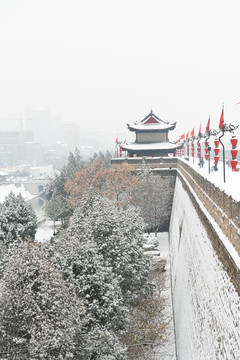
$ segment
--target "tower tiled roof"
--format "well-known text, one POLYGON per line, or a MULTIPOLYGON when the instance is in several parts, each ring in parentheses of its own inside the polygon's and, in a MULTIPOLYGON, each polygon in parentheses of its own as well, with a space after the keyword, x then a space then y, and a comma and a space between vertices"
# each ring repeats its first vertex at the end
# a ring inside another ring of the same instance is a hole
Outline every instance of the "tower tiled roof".
POLYGON ((152 111, 143 119, 137 122, 136 122, 132 125, 127 124, 130 131, 165 131, 172 130, 176 127, 176 122, 171 124, 167 121, 165 121, 156 116, 152 111))

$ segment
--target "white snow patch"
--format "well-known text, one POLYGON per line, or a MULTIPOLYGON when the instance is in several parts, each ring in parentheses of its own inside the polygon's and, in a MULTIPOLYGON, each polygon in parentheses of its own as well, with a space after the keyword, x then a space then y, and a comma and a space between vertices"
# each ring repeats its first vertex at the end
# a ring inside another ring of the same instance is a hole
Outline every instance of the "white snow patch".
POLYGON ((9 195, 10 192, 13 192, 16 196, 20 194, 21 194, 25 201, 27 201, 32 199, 36 196, 35 195, 31 195, 25 188, 23 184, 19 185, 21 186, 17 186, 14 184, 10 184, 6 185, 0 185, 0 203, 3 203, 5 199, 6 196, 9 195))
MULTIPOLYGON (((240 177, 240 171, 234 172, 233 173, 232 168, 225 164, 225 181, 224 183, 223 170, 223 162, 219 161, 218 167, 218 171, 210 171, 209 175, 209 169, 208 162, 205 162, 203 168, 199 168, 197 158, 194 158, 194 164, 192 157, 188 162, 182 158, 180 160, 184 162, 193 168, 197 172, 227 194, 232 196, 236 201, 240 201, 240 193, 239 189, 240 177)), ((214 165, 212 159, 210 168, 214 165)))
MULTIPOLYGON (((47 220, 39 224, 35 237, 35 240, 39 242, 43 242, 49 240, 50 240, 53 235, 54 231, 53 221, 49 220, 47 220)), ((57 221, 55 225, 57 230, 61 225, 61 221, 57 221)))

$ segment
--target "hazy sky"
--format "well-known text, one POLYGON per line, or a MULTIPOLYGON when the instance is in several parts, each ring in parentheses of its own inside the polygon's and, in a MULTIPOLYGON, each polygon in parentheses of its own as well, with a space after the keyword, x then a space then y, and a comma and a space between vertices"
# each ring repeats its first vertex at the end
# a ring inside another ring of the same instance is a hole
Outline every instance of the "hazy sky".
POLYGON ((51 110, 64 121, 76 122, 82 127, 95 129, 102 127, 116 133, 127 129, 126 124, 142 119, 153 109, 154 113, 165 120, 178 123, 174 137, 195 127, 197 132, 201 121, 204 130, 210 113, 213 127, 218 127, 223 101, 225 105, 225 122, 240 123, 240 105, 235 104, 240 101, 240 0, 167 0, 0 0, 0 118, 22 117, 27 106, 36 109, 50 106, 51 110))

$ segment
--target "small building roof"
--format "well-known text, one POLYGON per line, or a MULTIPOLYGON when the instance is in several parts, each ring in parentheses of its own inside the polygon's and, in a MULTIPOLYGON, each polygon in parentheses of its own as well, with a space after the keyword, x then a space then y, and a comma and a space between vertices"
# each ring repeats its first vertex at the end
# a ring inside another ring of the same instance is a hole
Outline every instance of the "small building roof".
POLYGON ((176 127, 176 122, 172 124, 157 117, 152 111, 142 120, 138 122, 136 122, 132 125, 127 124, 129 130, 132 131, 163 131, 172 130, 176 127))

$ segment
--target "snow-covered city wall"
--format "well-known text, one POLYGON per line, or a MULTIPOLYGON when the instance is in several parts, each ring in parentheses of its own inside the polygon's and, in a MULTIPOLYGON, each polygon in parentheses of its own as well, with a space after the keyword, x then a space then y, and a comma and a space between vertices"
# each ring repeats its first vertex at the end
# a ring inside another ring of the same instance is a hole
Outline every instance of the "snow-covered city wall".
POLYGON ((183 186, 181 180, 177 176, 171 219, 169 232, 171 260, 173 301, 177 352, 179 360, 222 359, 240 359, 240 334, 239 330, 240 322, 240 298, 214 249, 211 241, 193 204, 189 195, 183 186))

